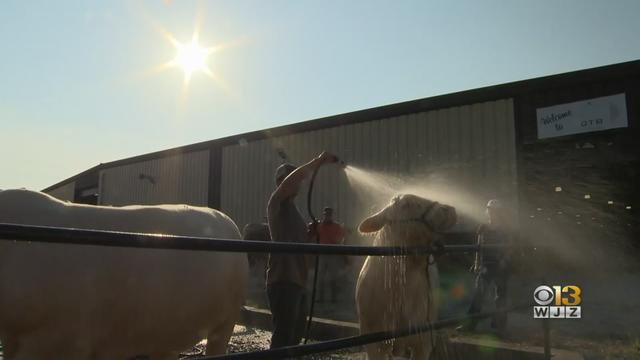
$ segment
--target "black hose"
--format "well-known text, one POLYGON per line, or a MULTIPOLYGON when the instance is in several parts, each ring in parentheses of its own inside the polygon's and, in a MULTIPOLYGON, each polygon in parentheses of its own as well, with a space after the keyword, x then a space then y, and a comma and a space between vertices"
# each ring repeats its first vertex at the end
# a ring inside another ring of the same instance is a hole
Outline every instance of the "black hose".
MULTIPOLYGON (((304 344, 307 344, 309 339, 311 326, 314 312, 316 294, 320 259, 319 255, 315 255, 315 259, 313 285, 310 301, 310 305, 307 324, 306 326, 304 344)), ((312 196, 315 179, 320 168, 318 167, 314 169, 311 177, 307 194, 307 211, 312 222, 310 228, 310 235, 315 237, 317 245, 319 243, 319 236, 317 232, 318 221, 314 215, 312 208, 312 196)))

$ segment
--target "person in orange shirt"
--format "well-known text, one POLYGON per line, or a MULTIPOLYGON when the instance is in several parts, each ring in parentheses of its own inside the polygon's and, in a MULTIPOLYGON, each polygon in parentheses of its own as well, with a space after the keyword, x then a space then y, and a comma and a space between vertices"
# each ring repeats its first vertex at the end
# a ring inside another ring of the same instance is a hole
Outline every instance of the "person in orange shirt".
MULTIPOLYGON (((344 260, 342 256, 329 255, 321 257, 319 273, 320 278, 319 299, 320 303, 326 301, 326 296, 330 291, 330 301, 336 303, 340 286, 339 281, 339 275, 343 270, 344 260)), ((323 210, 323 215, 321 220, 317 227, 317 235, 319 238, 319 243, 335 245, 344 243, 345 231, 342 226, 333 220, 333 209, 326 206, 323 210)))

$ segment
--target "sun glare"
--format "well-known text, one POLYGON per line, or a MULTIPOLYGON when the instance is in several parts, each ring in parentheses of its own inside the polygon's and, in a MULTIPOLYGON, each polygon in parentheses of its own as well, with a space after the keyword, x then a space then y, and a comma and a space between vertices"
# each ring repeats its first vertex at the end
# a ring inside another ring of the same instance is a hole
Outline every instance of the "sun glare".
POLYGON ((180 43, 171 36, 170 35, 169 39, 176 49, 176 55, 174 59, 169 62, 169 65, 181 68, 184 73, 185 84, 188 84, 193 73, 200 71, 212 77, 212 73, 209 68, 208 63, 209 56, 213 53, 215 49, 210 47, 209 48, 201 46, 198 42, 198 33, 194 32, 191 42, 185 43, 180 43))
POLYGON ((201 70, 207 68, 206 61, 209 54, 207 50, 192 42, 188 44, 184 45, 182 44, 178 46, 176 58, 174 60, 185 72, 189 73, 193 73, 194 71, 201 70))
POLYGON ((184 79, 182 89, 182 98, 185 99, 188 93, 189 84, 193 76, 199 73, 203 73, 221 87, 225 92, 230 93, 229 88, 217 72, 212 69, 211 65, 212 59, 212 55, 219 55, 231 46, 235 46, 237 42, 226 42, 217 44, 214 46, 203 46, 199 41, 200 20, 197 20, 195 28, 191 39, 186 42, 179 42, 174 35, 160 26, 155 26, 156 30, 162 35, 164 39, 170 43, 175 50, 175 54, 171 60, 165 62, 157 65, 150 69, 150 73, 162 72, 171 69, 181 70, 184 75, 184 79))

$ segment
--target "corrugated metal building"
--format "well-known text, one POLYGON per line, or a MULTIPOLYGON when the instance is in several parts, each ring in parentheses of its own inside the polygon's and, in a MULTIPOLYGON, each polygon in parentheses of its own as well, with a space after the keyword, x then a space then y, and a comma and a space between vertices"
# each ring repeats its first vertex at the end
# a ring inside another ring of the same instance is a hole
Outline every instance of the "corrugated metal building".
POLYGON ((56 187, 45 191, 49 194, 61 200, 70 201, 75 201, 75 181, 71 181, 56 187))
MULTIPOLYGON (((529 223, 548 218, 560 210, 548 204, 547 196, 559 198, 557 188, 575 189, 576 207, 584 207, 585 194, 602 192, 603 186, 594 191, 587 188, 610 180, 605 172, 613 166, 621 169, 637 163, 639 147, 633 143, 638 134, 637 114, 640 103, 640 60, 608 66, 472 90, 375 108, 219 139, 103 164, 49 187, 43 191, 66 200, 109 205, 173 203, 185 203, 219 208, 230 215, 241 227, 246 223, 260 221, 265 215, 266 202, 273 187, 273 171, 281 161, 277 151, 284 151, 293 163, 300 164, 323 150, 334 152, 350 163, 364 168, 404 175, 414 175, 441 169, 474 197, 475 204, 453 204, 468 207, 470 212, 481 212, 486 199, 497 196, 507 199, 518 206, 522 219, 529 223), (600 175, 592 183, 579 176, 590 168, 600 175), (594 125, 580 125, 592 115, 601 121, 594 125), (573 116, 578 125, 575 129, 561 117, 573 116)), ((313 201, 317 212, 324 205, 334 206, 341 221, 354 228, 365 212, 345 177, 322 169, 317 182, 313 201)), ((608 184, 611 189, 624 187, 626 192, 603 194, 612 201, 638 204, 638 192, 629 182, 638 180, 638 171, 626 170, 626 175, 608 184)), ((631 205, 625 205, 626 214, 633 212, 631 205)))
POLYGON ((115 166, 101 169, 99 173, 99 203, 118 206, 129 204, 159 204, 182 203, 201 206, 208 206, 209 176, 209 151, 201 150, 179 155, 175 155, 115 166))
MULTIPOLYGON (((481 194, 493 194, 496 187, 500 188, 503 195, 513 196, 516 192, 515 185, 516 171, 515 138, 512 100, 508 99, 465 105, 409 114, 262 139, 243 144, 224 146, 222 157, 221 208, 240 224, 258 221, 265 215, 266 203, 274 185, 273 176, 274 170, 281 161, 277 149, 283 150, 294 164, 304 163, 324 150, 337 154, 348 163, 364 168, 399 174, 414 174, 427 170, 447 166, 456 168, 451 175, 469 186, 469 191, 481 194)), ((357 195, 344 176, 328 169, 322 169, 316 181, 313 203, 319 208, 325 205, 335 207, 341 220, 353 226, 365 215, 358 207, 357 195)), ((303 204, 306 200, 303 195, 297 199, 303 204)))

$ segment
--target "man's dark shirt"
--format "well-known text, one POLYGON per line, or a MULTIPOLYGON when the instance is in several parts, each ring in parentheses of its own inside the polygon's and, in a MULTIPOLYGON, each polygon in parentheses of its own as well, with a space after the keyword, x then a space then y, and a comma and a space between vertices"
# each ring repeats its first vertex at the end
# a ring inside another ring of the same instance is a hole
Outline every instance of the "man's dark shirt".
MULTIPOLYGON (((307 226, 293 200, 293 197, 280 202, 276 200, 272 197, 269 201, 268 208, 268 223, 272 241, 281 242, 297 242, 304 243, 309 242, 309 237, 307 231, 307 226)), ((269 257, 267 271, 267 285, 277 283, 293 283, 306 288, 308 269, 308 258, 303 254, 286 254, 272 253, 269 257)))
MULTIPOLYGON (((504 230, 495 228, 488 224, 481 225, 478 231, 478 245, 509 245, 510 243, 509 234, 504 230)), ((488 267, 494 266, 498 266, 503 259, 503 263, 508 261, 508 248, 504 247, 505 248, 482 248, 479 257, 480 265, 488 267)))

